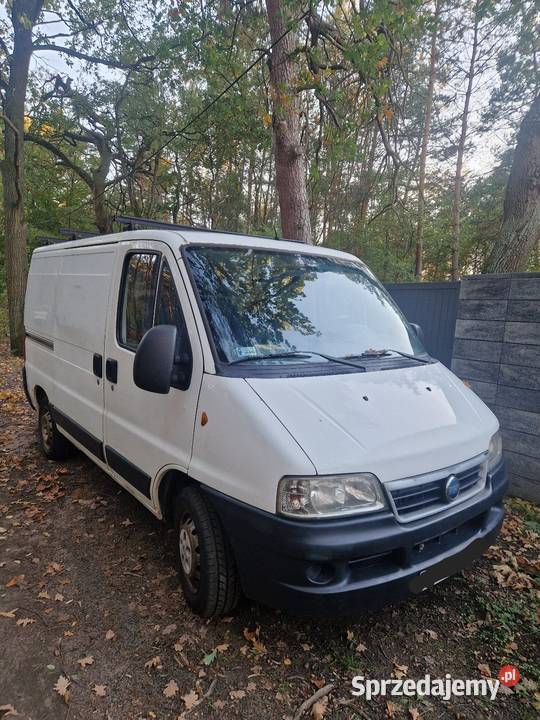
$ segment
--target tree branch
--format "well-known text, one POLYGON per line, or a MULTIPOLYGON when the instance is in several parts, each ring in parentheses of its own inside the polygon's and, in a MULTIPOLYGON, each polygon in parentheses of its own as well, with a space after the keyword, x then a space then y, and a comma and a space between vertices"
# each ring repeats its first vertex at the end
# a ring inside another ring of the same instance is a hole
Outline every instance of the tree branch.
POLYGON ((106 58, 88 54, 78 51, 72 48, 47 43, 45 44, 35 44, 33 47, 34 51, 50 51, 62 53, 72 57, 92 63, 104 65, 113 68, 123 70, 131 70, 139 68, 143 65, 156 59, 156 55, 143 56, 133 63, 129 63, 106 58))
POLYGON ((25 134, 24 137, 25 140, 41 146, 46 149, 54 155, 60 160, 61 164, 74 171, 92 190, 94 185, 92 176, 85 169, 80 167, 74 162, 59 148, 53 143, 39 136, 30 134, 25 134))

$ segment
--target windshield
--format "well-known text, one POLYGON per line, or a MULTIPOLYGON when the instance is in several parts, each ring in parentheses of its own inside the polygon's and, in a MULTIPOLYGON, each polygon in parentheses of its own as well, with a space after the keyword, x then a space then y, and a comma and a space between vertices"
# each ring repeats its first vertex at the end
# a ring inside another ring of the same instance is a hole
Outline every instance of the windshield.
MULTIPOLYGON (((413 329, 409 326, 384 289, 368 271, 352 261, 308 254, 237 248, 198 246, 187 248, 187 259, 207 317, 219 358, 223 363, 294 351, 313 351, 337 357, 357 356, 371 349, 389 349, 412 354, 425 352, 413 329)), ((270 362, 322 362, 319 356, 280 358, 270 362)))

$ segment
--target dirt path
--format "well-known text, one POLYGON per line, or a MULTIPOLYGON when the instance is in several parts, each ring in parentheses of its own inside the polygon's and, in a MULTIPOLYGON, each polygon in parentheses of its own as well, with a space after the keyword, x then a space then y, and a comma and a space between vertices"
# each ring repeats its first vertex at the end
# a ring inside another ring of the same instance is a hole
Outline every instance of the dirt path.
POLYGON ((345 621, 305 621, 245 601, 232 617, 207 623, 196 617, 186 608, 177 581, 169 530, 81 455, 62 465, 45 460, 37 445, 34 413, 27 407, 20 385, 20 362, 7 357, 4 347, 0 364, 0 716, 41 720, 174 720, 179 717, 214 718, 292 719, 301 704, 323 685, 334 684, 333 690, 303 717, 332 718, 536 718, 534 703, 538 670, 538 623, 534 574, 538 579, 539 513, 533 506, 513 501, 499 546, 471 570, 402 605, 345 621), (506 661, 518 666, 524 679, 512 691, 500 692, 494 702, 484 698, 455 698, 447 702, 434 698, 380 697, 369 701, 351 696, 351 678, 359 673, 373 678, 443 676, 479 678, 491 671, 494 676, 506 661))

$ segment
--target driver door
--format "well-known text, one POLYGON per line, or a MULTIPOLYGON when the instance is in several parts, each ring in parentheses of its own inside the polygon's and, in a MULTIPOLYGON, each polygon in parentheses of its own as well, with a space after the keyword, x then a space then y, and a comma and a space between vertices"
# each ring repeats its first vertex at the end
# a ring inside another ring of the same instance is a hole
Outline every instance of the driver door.
POLYGON ((186 472, 191 458, 194 424, 203 368, 202 352, 186 292, 176 259, 166 244, 150 241, 122 243, 117 261, 116 279, 108 324, 105 358, 105 406, 104 427, 106 460, 116 479, 144 504, 156 510, 158 498, 153 498, 152 484, 161 469, 170 466, 186 472), (152 393, 138 388, 133 381, 133 362, 138 344, 147 330, 157 324, 175 324, 178 330, 178 342, 192 354, 193 370, 189 387, 185 391, 173 386, 166 395, 152 393))

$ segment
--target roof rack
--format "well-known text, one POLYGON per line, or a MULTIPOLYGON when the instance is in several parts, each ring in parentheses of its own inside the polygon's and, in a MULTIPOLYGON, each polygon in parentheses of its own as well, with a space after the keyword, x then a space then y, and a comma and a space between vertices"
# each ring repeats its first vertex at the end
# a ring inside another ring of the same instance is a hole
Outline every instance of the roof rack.
POLYGON ((172 229, 211 232, 215 232, 204 227, 176 224, 163 221, 133 216, 121 215, 115 215, 112 220, 124 226, 124 230, 133 230, 137 227, 148 227, 156 229, 172 229))
POLYGON ((65 242, 62 238, 53 237, 49 236, 35 236, 35 240, 40 246, 44 246, 54 244, 65 242))
POLYGON ((59 230, 60 235, 67 237, 67 240, 63 240, 63 242, 74 241, 78 239, 82 239, 91 237, 95 237, 97 233, 89 231, 82 231, 64 228, 59 230))
MULTIPOLYGON (((175 230, 184 230, 242 236, 246 235, 268 239, 268 236, 256 235, 249 233, 241 233, 227 230, 211 229, 206 227, 176 224, 163 221, 124 215, 115 215, 112 220, 125 227, 124 230, 133 230, 139 227, 147 227, 156 229, 175 230)), ((288 240, 286 241, 305 244, 303 240, 288 240)), ((276 233, 275 240, 286 240, 283 238, 279 238, 276 233)))

